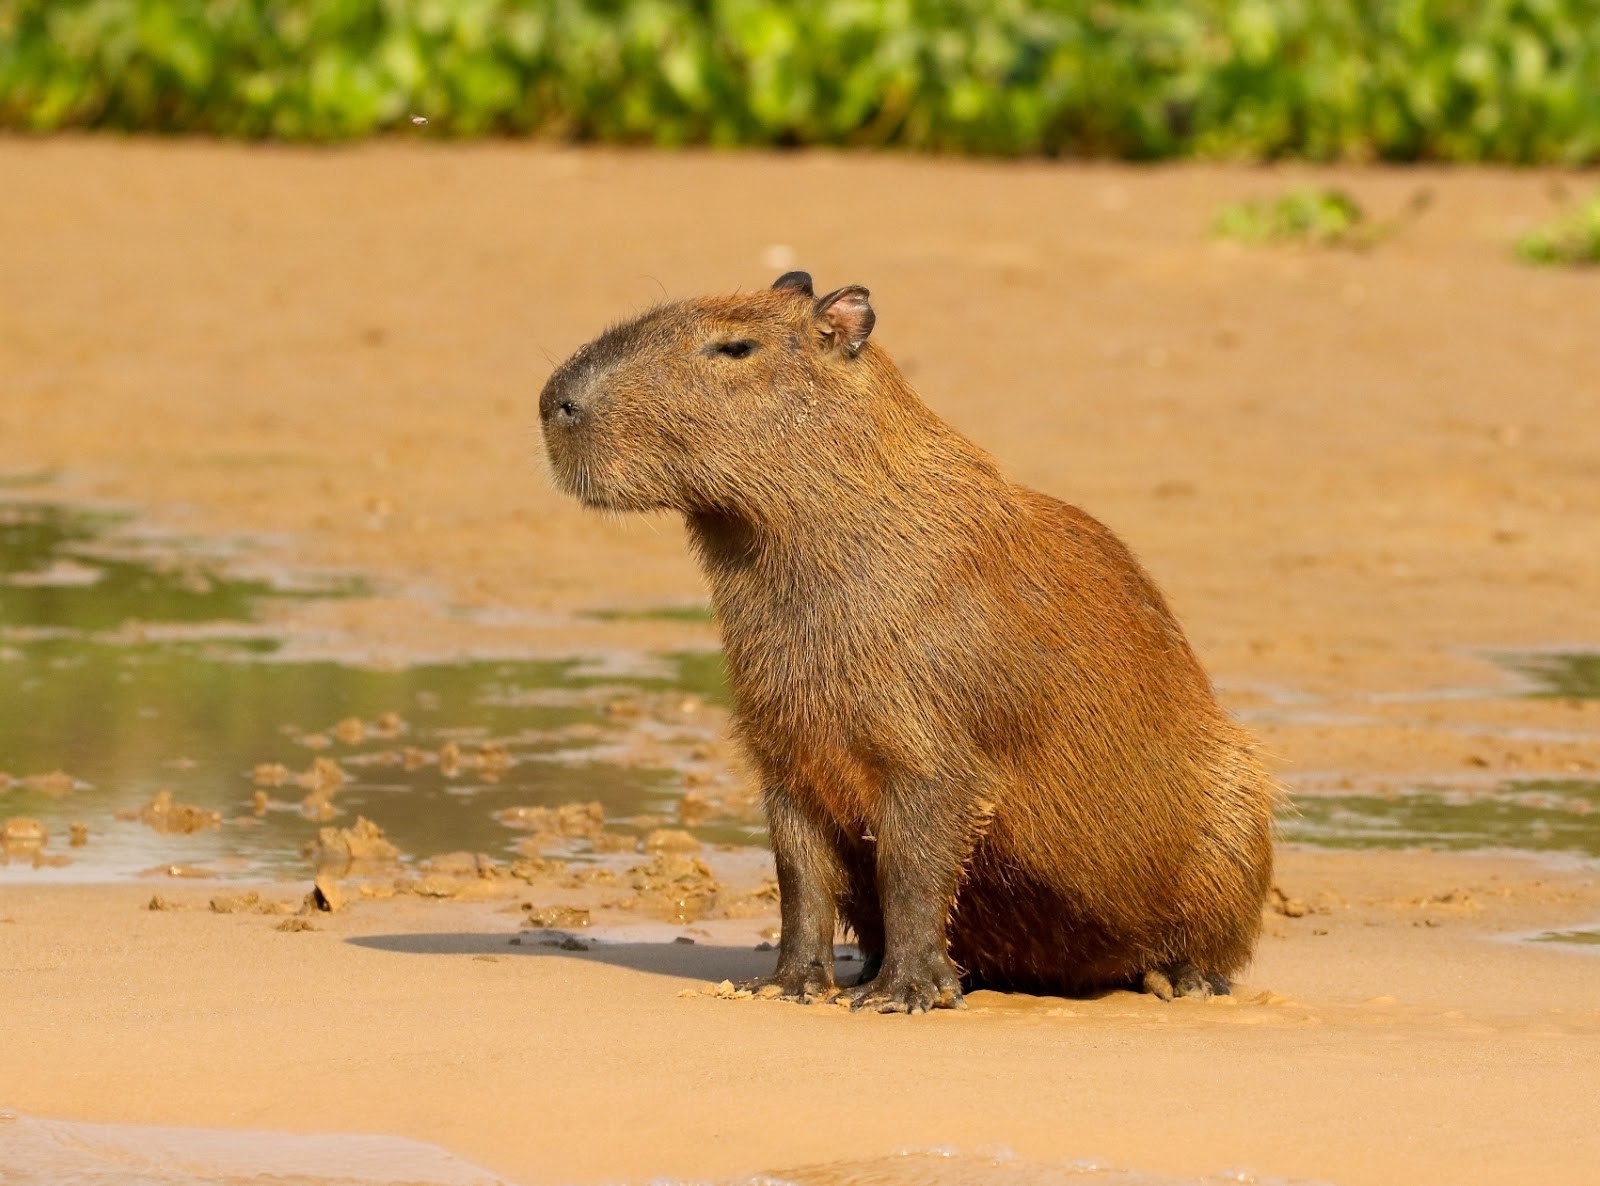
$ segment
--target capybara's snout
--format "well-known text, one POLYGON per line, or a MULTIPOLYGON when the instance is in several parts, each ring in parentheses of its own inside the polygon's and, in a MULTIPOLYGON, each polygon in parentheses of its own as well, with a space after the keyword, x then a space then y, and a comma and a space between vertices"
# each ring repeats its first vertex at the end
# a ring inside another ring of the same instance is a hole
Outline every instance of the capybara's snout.
POLYGON ((552 432, 572 430, 580 426, 586 418, 585 414, 593 399, 589 377, 576 356, 557 369, 548 380, 541 394, 539 405, 540 421, 547 438, 552 432))

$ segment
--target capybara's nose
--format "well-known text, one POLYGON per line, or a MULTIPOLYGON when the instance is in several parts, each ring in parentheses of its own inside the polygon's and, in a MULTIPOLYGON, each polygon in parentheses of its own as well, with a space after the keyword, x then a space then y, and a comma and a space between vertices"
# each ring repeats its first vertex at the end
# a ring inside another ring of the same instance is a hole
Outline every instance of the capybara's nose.
POLYGON ((576 428, 584 419, 586 400, 580 385, 566 380, 559 374, 551 379, 541 395, 540 416, 542 424, 547 428, 576 428))

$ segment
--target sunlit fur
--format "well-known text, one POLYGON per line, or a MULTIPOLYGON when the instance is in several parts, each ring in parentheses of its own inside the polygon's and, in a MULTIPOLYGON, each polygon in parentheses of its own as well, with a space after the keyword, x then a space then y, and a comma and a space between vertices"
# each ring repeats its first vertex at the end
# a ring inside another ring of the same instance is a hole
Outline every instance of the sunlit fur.
POLYGON ((928 878, 944 898, 950 954, 971 983, 1074 993, 1137 981, 1143 973, 1191 964, 1215 980, 1249 959, 1270 877, 1274 788, 1244 733, 1226 718, 1163 597, 1118 538, 1081 510, 1008 481, 988 455, 932 414, 876 343, 849 357, 823 331, 809 295, 785 289, 666 305, 603 334, 554 373, 541 403, 556 481, 596 508, 682 511, 707 578, 723 636, 739 734, 764 778, 780 860, 822 879, 869 954, 883 952, 883 862, 953 859, 951 876, 928 878), (583 400, 585 422, 575 432, 554 431, 549 409, 565 395, 583 400), (719 339, 755 340, 760 348, 741 360, 704 351, 719 339))

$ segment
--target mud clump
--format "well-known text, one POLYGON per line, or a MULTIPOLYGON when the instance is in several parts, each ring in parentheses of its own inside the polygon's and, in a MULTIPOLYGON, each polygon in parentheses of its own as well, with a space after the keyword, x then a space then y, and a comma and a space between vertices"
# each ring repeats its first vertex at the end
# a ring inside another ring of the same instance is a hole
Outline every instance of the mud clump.
POLYGON ((222 914, 242 913, 255 910, 261 902, 261 895, 255 891, 245 891, 238 893, 213 896, 209 902, 209 907, 212 912, 222 914))
POLYGON ((9 817, 0 828, 0 841, 6 848, 20 850, 43 847, 48 841, 49 835, 48 830, 42 822, 34 818, 25 816, 9 817))
POLYGON ((28 816, 9 817, 0 828, 0 864, 8 864, 13 860, 27 860, 34 868, 59 867, 71 864, 71 857, 46 851, 49 838, 48 828, 40 821, 28 816))
POLYGON ((280 932, 286 932, 290 933, 315 931, 319 929, 309 919, 297 916, 284 919, 273 928, 280 932))
POLYGON ((0 794, 17 789, 23 789, 46 795, 51 798, 58 799, 72 793, 77 787, 77 781, 67 773, 59 769, 49 773, 18 777, 0 771, 0 794))
POLYGON ((508 896, 512 891, 515 871, 484 853, 453 852, 433 857, 421 864, 422 877, 404 885, 404 889, 423 897, 464 900, 487 900, 508 896))
POLYGON ((647 834, 643 842, 644 851, 648 853, 689 853, 701 851, 701 843, 688 831, 673 829, 656 829, 647 834))
POLYGON ((255 786, 265 788, 283 787, 291 779, 291 772, 283 763, 259 763, 252 770, 252 780, 255 786))
POLYGON ((497 813, 496 818, 505 826, 537 832, 546 832, 568 837, 592 837, 603 829, 605 821, 604 807, 597 800, 586 803, 567 803, 552 807, 536 806, 507 808, 497 813))
POLYGON ((540 858, 524 858, 512 862, 507 870, 513 878, 531 884, 551 880, 564 875, 568 867, 565 862, 540 858))
MULTIPOLYGON (((598 849, 599 839, 604 833, 605 814, 603 806, 596 800, 586 803, 566 803, 554 807, 536 806, 522 806, 503 809, 496 814, 496 819, 505 826, 528 831, 533 834, 518 843, 517 850, 524 855, 536 857, 547 850, 564 848, 573 840, 587 840, 598 849)), ((633 848, 630 840, 625 848, 633 848)))
POLYGON ((306 896, 303 911, 307 913, 316 912, 334 913, 343 910, 347 901, 345 894, 337 879, 327 873, 321 873, 315 878, 312 889, 306 896))
POLYGON ((175 799, 171 791, 163 789, 147 804, 136 810, 123 810, 116 813, 118 819, 141 822, 162 834, 191 834, 221 825, 221 812, 183 803, 175 799))
POLYGON ((301 812, 309 818, 321 821, 331 819, 336 810, 332 803, 332 795, 348 781, 348 776, 338 764, 329 758, 316 757, 309 768, 295 778, 296 785, 309 792, 302 801, 301 812))
MULTIPOLYGON (((15 781, 16 786, 57 799, 65 797, 74 791, 77 784, 75 779, 64 771, 59 769, 48 773, 27 776, 15 781)), ((0 784, 2 790, 4 784, 0 784)))
POLYGON ((302 848, 302 854, 320 869, 333 868, 345 873, 359 869, 386 869, 398 863, 401 853, 387 838, 382 828, 363 816, 359 816, 354 824, 346 828, 323 827, 317 837, 302 848))
POLYGON ((590 927, 591 923, 591 912, 586 908, 567 905, 549 905, 547 906, 533 906, 528 909, 525 921, 527 926, 534 929, 554 929, 559 930, 590 927))
POLYGON ((704 860, 673 853, 659 853, 651 861, 635 866, 628 871, 629 886, 637 893, 633 898, 616 904, 623 908, 637 909, 671 922, 686 923, 702 919, 715 905, 723 887, 704 860))
POLYGON ((83 847, 88 844, 89 836, 88 826, 85 822, 74 821, 69 824, 69 847, 83 847))
POLYGON ((1268 903, 1269 907, 1273 912, 1289 918, 1303 917, 1310 912, 1309 906, 1299 899, 1291 897, 1279 886, 1275 884, 1270 888, 1268 903))

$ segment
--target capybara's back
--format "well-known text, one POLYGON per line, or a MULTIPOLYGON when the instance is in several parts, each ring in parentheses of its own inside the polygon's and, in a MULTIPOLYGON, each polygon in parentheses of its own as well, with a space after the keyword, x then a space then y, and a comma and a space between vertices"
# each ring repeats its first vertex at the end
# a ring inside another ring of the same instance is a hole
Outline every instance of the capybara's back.
POLYGON ((988 456, 933 415, 869 338, 875 319, 863 288, 814 296, 808 276, 794 272, 765 293, 671 304, 603 334, 555 372, 540 399, 547 446, 557 480, 594 507, 682 511, 710 582, 735 698, 737 728, 760 771, 782 895, 783 933, 774 985, 801 1002, 831 993, 834 927, 841 916, 867 956, 856 1005, 911 1013, 960 1003, 960 981, 1051 993, 1140 983, 1161 995, 1207 995, 1250 957, 1270 876, 1274 786, 1254 758, 1249 738, 1226 718, 1161 594, 1119 540, 1083 511, 1006 481, 988 456))

